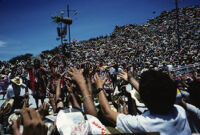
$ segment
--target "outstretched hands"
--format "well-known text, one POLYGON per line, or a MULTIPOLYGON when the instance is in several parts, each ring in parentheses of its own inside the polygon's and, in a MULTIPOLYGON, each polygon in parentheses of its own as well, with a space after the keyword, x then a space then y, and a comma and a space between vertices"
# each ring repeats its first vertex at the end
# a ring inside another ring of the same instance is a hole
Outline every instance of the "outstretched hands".
POLYGON ((67 72, 71 75, 71 79, 77 82, 77 83, 81 83, 85 81, 83 76, 82 71, 75 68, 71 68, 73 67, 69 68, 72 70, 68 71, 67 72))
MULTIPOLYGON (((47 127, 41 119, 40 114, 33 109, 32 109, 28 108, 30 109, 25 109, 20 111, 21 116, 22 114, 24 129, 22 134, 25 135, 46 135, 47 133, 48 128, 47 127)), ((19 130, 18 125, 16 121, 13 121, 13 123, 12 127, 14 135, 21 135, 20 131, 19 130)))
POLYGON ((132 76, 133 77, 131 73, 132 72, 128 72, 128 73, 124 71, 123 71, 119 73, 119 77, 126 81, 131 81, 129 80, 132 76))
POLYGON ((41 105, 38 110, 38 111, 40 115, 42 120, 47 114, 48 116, 49 104, 46 102, 45 102, 42 104, 41 105))
POLYGON ((60 79, 61 78, 65 75, 66 71, 65 71, 62 73, 61 74, 58 70, 56 73, 57 73, 57 78, 60 79))
POLYGON ((2 123, 4 118, 4 116, 6 116, 9 112, 10 108, 9 110, 9 106, 4 107, 6 108, 0 108, 0 123, 2 123))
POLYGON ((136 79, 135 80, 131 72, 129 71, 128 73, 123 71, 120 73, 119 72, 119 77, 125 80, 126 81, 127 81, 133 85, 138 92, 139 90, 139 84, 136 79))
POLYGON ((68 80, 66 81, 64 82, 66 82, 66 86, 67 90, 69 93, 73 93, 73 88, 74 90, 75 86, 72 82, 71 84, 68 80))
POLYGON ((99 74, 95 73, 94 77, 95 85, 96 83, 96 88, 103 88, 104 85, 107 79, 105 77, 102 81, 101 78, 97 75, 99 74))
POLYGON ((127 72, 122 71, 122 72, 119 73, 119 77, 126 81, 128 81, 128 76, 127 72))

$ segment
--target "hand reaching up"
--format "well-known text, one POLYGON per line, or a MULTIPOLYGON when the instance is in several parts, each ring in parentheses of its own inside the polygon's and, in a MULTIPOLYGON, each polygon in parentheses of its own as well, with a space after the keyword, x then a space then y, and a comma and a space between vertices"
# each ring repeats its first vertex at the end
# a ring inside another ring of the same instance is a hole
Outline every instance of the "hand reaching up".
POLYGON ((68 80, 66 81, 64 82, 66 82, 66 86, 67 90, 69 93, 73 93, 73 90, 75 86, 72 82, 71 84, 68 80))
POLYGON ((2 123, 4 118, 4 116, 8 115, 9 109, 10 111, 9 106, 4 107, 6 108, 0 108, 0 123, 2 123))
MULTIPOLYGON (((47 127, 41 119, 40 114, 33 109, 28 108, 30 109, 25 109, 20 111, 20 115, 21 114, 23 119, 24 129, 22 134, 25 135, 47 135, 47 131, 48 129, 47 127)), ((14 135, 21 135, 21 133, 20 132, 16 121, 13 121, 13 123, 12 127, 14 135)))
POLYGON ((119 77, 126 81, 131 81, 129 80, 132 76, 133 77, 131 72, 129 71, 128 73, 124 71, 123 70, 120 74, 119 72, 119 77))
POLYGON ((105 77, 102 81, 101 78, 97 75, 99 74, 95 73, 94 78, 96 86, 96 88, 103 88, 104 85, 107 79, 105 77))
POLYGON ((47 102, 43 102, 45 103, 41 104, 38 110, 38 111, 40 115, 42 120, 47 114, 48 116, 49 104, 47 102))
POLYGON ((128 76, 127 72, 122 71, 122 72, 119 73, 119 77, 126 81, 128 81, 128 76))
POLYGON ((77 82, 78 83, 80 83, 85 82, 82 72, 82 71, 75 68, 71 68, 73 67, 69 68, 72 70, 70 71, 66 71, 71 75, 71 79, 77 82))

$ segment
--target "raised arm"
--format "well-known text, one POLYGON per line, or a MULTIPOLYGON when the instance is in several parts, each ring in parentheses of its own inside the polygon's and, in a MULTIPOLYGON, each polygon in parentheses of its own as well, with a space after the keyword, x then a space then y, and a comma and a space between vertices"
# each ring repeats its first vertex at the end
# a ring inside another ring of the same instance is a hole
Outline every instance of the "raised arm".
POLYGON ((139 91, 139 85, 138 81, 134 78, 130 72, 129 73, 122 71, 123 72, 119 73, 119 77, 120 77, 126 81, 128 81, 128 82, 132 84, 130 85, 133 85, 136 90, 139 91))
POLYGON ((185 82, 181 77, 181 81, 180 82, 184 87, 189 88, 189 85, 185 83, 185 82))
POLYGON ((92 85, 90 76, 86 76, 87 85, 89 93, 90 95, 94 94, 92 92, 92 85))
POLYGON ((108 119, 114 123, 116 123, 118 114, 120 113, 116 112, 113 112, 115 111, 111 110, 110 106, 104 92, 103 87, 106 80, 105 79, 103 80, 100 79, 97 73, 96 72, 94 79, 95 79, 95 83, 98 90, 100 90, 98 94, 100 104, 101 110, 102 111, 104 116, 108 119))
POLYGON ((182 100, 181 104, 185 109, 191 113, 199 120, 200 120, 200 109, 191 104, 187 103, 183 100, 182 100))
POLYGON ((81 109, 80 105, 78 104, 80 103, 78 103, 73 91, 74 84, 70 84, 67 80, 66 82, 66 86, 70 96, 71 96, 73 105, 74 106, 80 109, 81 109))
POLYGON ((49 64, 56 56, 56 55, 52 57, 51 57, 49 61, 48 60, 49 64))
POLYGON ((76 81, 76 82, 80 88, 83 98, 83 102, 85 110, 85 112, 96 117, 97 117, 97 113, 95 108, 94 103, 92 99, 92 96, 90 94, 87 86, 83 76, 82 71, 75 68, 71 68, 71 69, 72 70, 67 72, 72 76, 71 79, 75 81, 76 81))
POLYGON ((123 108, 123 112, 124 114, 128 114, 129 113, 127 109, 125 100, 120 96, 120 101, 122 102, 123 108))
POLYGON ((92 84, 91 80, 92 72, 94 71, 90 71, 90 65, 87 64, 85 68, 84 67, 84 71, 83 74, 86 80, 87 85, 90 95, 94 94, 92 92, 92 84))
POLYGON ((61 79, 60 77, 57 81, 56 95, 56 106, 57 108, 61 107, 65 106, 64 105, 60 97, 61 93, 60 82, 61 84, 61 79))

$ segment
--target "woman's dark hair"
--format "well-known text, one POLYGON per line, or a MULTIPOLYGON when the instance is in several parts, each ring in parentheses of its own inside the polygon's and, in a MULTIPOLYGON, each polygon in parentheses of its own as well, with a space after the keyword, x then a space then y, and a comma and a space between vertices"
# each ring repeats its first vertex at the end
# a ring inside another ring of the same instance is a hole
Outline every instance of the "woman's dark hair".
POLYGON ((164 73, 159 71, 150 70, 145 72, 141 75, 141 78, 139 86, 139 90, 141 98, 151 113, 158 114, 166 114, 171 111, 175 102, 176 98, 177 89, 175 85, 168 75, 164 73))
POLYGON ((190 98, 191 104, 192 104, 197 107, 200 108, 200 97, 199 99, 200 91, 200 81, 199 83, 196 79, 193 83, 192 82, 189 88, 190 98))

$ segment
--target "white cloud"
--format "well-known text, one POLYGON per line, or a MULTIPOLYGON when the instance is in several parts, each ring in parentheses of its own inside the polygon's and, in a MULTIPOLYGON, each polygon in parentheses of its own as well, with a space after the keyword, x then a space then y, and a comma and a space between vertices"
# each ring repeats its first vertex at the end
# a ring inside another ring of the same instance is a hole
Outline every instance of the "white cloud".
POLYGON ((7 42, 1 41, 0 42, 0 47, 4 47, 6 43, 7 42))

